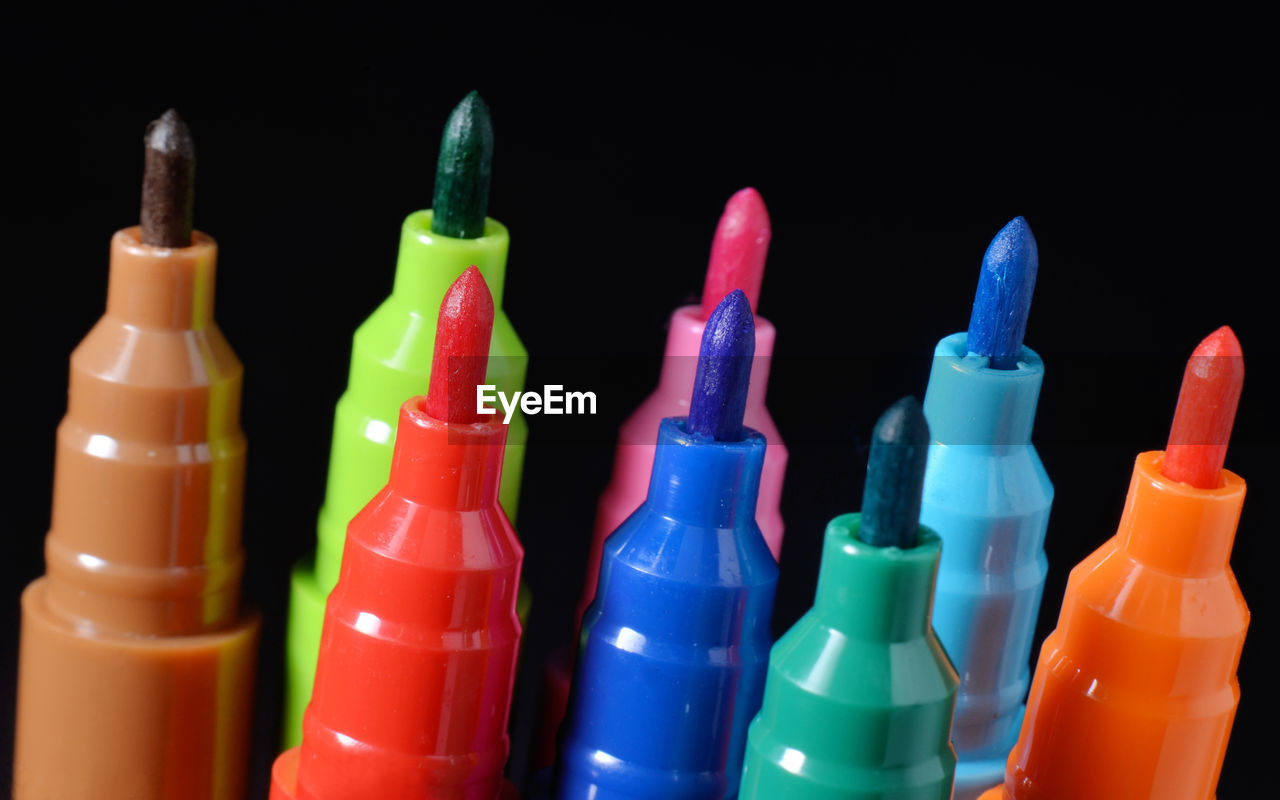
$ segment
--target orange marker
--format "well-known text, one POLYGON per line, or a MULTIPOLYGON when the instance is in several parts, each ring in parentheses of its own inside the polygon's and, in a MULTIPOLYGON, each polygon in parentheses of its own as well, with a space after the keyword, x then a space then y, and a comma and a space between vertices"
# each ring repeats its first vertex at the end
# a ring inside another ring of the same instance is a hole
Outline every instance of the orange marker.
POLYGON ((1239 698, 1236 670, 1250 616, 1228 562, 1245 492, 1245 481, 1222 466, 1243 379, 1243 358, 1233 331, 1224 326, 1201 342, 1188 363, 1167 451, 1139 454, 1118 533, 1071 572, 1057 629, 1044 641, 1019 739, 1008 760, 1004 785, 986 792, 980 800, 1203 800, 1214 796, 1239 698))

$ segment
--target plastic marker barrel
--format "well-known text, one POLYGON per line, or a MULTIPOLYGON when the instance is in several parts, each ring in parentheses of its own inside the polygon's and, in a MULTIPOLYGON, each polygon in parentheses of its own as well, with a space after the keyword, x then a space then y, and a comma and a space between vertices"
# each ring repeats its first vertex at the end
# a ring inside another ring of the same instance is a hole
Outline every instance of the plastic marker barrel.
POLYGON ((470 268, 452 287, 442 306, 430 394, 407 401, 403 406, 389 483, 350 523, 339 582, 328 599, 314 694, 304 717, 302 745, 279 756, 273 771, 271 800, 355 800, 363 798, 509 798, 515 791, 502 775, 509 748, 507 728, 520 632, 515 606, 523 551, 498 500, 506 428, 499 417, 477 417, 473 404, 454 401, 472 397, 483 375, 494 307, 478 271, 470 268))
MULTIPOLYGON (((598 502, 585 578, 574 620, 575 629, 596 594, 598 576, 605 539, 643 502, 648 490, 655 453, 654 441, 662 418, 688 415, 690 396, 707 319, 723 297, 734 289, 741 289, 754 309, 758 300, 772 229, 763 199, 755 189, 747 187, 735 193, 727 202, 714 234, 701 304, 679 307, 670 318, 662 368, 656 389, 621 425, 611 479, 598 502)), ((779 507, 788 454, 765 403, 776 330, 766 318, 755 316, 755 353, 744 421, 769 441, 755 517, 776 560, 781 553, 784 526, 779 507)), ((554 760, 554 737, 566 709, 572 665, 572 647, 566 646, 553 652, 545 670, 542 718, 535 757, 539 766, 549 766, 554 760)))
MULTIPOLYGON (((24 800, 236 800, 245 796, 259 619, 240 605, 242 505, 247 446, 239 418, 243 368, 214 320, 217 244, 190 226, 195 149, 186 126, 171 110, 148 128, 141 226, 118 231, 111 240, 106 312, 71 355, 67 413, 58 430, 51 526, 45 543, 46 573, 23 592, 13 797, 24 800)), ((70 285, 78 285, 54 247, 48 268, 66 271, 70 285)))
MULTIPOLYGON (((286 649, 285 705, 282 732, 286 748, 300 744, 302 713, 310 699, 326 598, 338 580, 347 524, 386 483, 392 459, 399 412, 405 398, 427 392, 436 329, 434 322, 442 298, 455 279, 473 264, 485 278, 494 299, 495 312, 487 381, 507 393, 524 389, 527 353, 501 306, 509 240, 507 229, 494 219, 484 217, 481 201, 487 199, 492 133, 488 110, 474 92, 455 109, 446 126, 436 178, 436 202, 449 204, 448 225, 436 225, 435 210, 413 212, 403 223, 392 293, 354 334, 347 388, 336 407, 324 504, 318 517, 316 554, 299 562, 292 573, 286 649)), ((518 413, 512 418, 499 500, 513 520, 516 514, 527 429, 525 418, 518 413)), ((352 268, 352 280, 363 280, 363 264, 352 268)), ((526 615, 530 597, 522 595, 522 615, 526 615)))
POLYGON ((751 725, 739 800, 879 800, 947 800, 951 795, 956 756, 949 740, 958 679, 930 625, 930 613, 941 548, 938 535, 918 523, 921 484, 928 434, 918 401, 906 397, 882 416, 873 440, 862 513, 837 516, 827 527, 814 607, 772 648, 762 710, 751 725))
POLYGON ((1044 368, 1039 355, 1021 344, 1038 262, 1034 238, 1022 218, 1016 218, 996 235, 986 253, 969 331, 945 337, 936 347, 923 409, 934 440, 925 476, 921 523, 938 532, 943 542, 932 625, 961 677, 952 735, 958 756, 955 800, 969 800, 1001 779, 1007 754, 1016 739, 1030 676, 1029 661, 1047 566, 1044 544, 1054 489, 1030 440, 1044 368))
POLYGON ((648 497, 606 542, 599 590, 583 621, 580 649, 552 794, 561 800, 718 799, 736 794, 747 727, 759 706, 770 642, 769 623, 778 571, 754 517, 766 446, 764 437, 741 424, 754 342, 749 303, 739 290, 725 298, 707 324, 688 418, 670 418, 661 422, 648 497))
POLYGON ((1167 449, 1138 455, 1117 534, 1071 571, 1058 624, 1042 647, 1019 739, 1009 756, 1003 785, 983 795, 983 800, 1201 800, 1214 797, 1240 695, 1236 672, 1250 616, 1228 561, 1247 488, 1243 479, 1222 467, 1243 379, 1243 357, 1231 329, 1224 327, 1203 341, 1188 363, 1167 449))

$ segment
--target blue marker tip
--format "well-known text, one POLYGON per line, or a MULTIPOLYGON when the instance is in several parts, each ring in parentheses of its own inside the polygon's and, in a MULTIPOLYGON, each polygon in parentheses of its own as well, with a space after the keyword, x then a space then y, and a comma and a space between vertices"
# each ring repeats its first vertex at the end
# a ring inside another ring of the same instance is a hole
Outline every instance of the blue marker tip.
POLYGON ((1002 228, 991 241, 985 253, 967 336, 968 354, 989 357, 993 369, 1015 369, 1023 340, 1038 267, 1038 252, 1035 239, 1025 220, 1019 215, 1002 228))
POLYGON ((723 298, 707 320, 702 339, 688 422, 688 431, 692 434, 710 437, 717 441, 735 442, 740 440, 755 346, 755 328, 749 300, 742 290, 736 289, 723 298))

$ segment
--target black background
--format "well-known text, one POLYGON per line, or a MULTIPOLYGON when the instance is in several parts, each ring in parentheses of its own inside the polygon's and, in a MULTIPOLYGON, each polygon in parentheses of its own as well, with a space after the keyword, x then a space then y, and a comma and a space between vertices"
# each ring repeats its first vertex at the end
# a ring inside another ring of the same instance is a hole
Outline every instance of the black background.
POLYGON ((519 524, 535 605, 514 721, 513 769, 520 773, 542 656, 567 636, 597 497, 608 475, 615 427, 653 386, 669 311, 699 294, 711 234, 726 197, 745 184, 760 189, 773 217, 773 243, 759 309, 780 331, 768 402, 792 456, 782 507, 788 530, 774 624, 781 633, 810 605, 824 522, 859 506, 867 437, 878 413, 901 394, 922 393, 935 340, 963 328, 987 240, 1013 215, 1025 215, 1038 238, 1041 268, 1027 339, 1048 365, 1035 437, 1057 493, 1047 545, 1051 565, 1036 644, 1054 625, 1068 569, 1114 532, 1136 452, 1163 447, 1186 356, 1206 333, 1230 323, 1243 343, 1249 372, 1227 465, 1251 482, 1232 562, 1255 619, 1239 670, 1243 696, 1218 796, 1243 797, 1264 773, 1257 760, 1276 699, 1266 642, 1277 606, 1267 580, 1275 553, 1274 431, 1263 420, 1276 403, 1271 329, 1275 125, 1266 51, 1241 35, 1052 37, 1053 28, 936 40, 754 18, 730 27, 534 18, 500 26, 488 10, 449 20, 419 9, 360 13, 331 27, 246 7, 197 21, 112 19, 71 32, 50 20, 15 20, 2 30, 8 145, 5 169, 5 461, 0 652, 0 752, 10 753, 20 589, 43 571, 55 428, 65 408, 67 356, 104 309, 108 238, 137 219, 143 127, 172 104, 188 119, 199 148, 196 222, 221 244, 217 319, 247 367, 243 419, 251 444, 244 540, 250 562, 244 593, 265 615, 254 749, 254 796, 265 796, 279 713, 283 616, 289 566, 313 545, 335 403, 345 384, 351 332, 389 292, 401 218, 430 204, 436 145, 447 113, 468 89, 479 89, 492 109, 497 138, 490 212, 513 231, 504 306, 532 356, 529 381, 596 390, 601 412, 569 436, 533 417, 519 524), (621 354, 640 366, 625 380, 597 363, 621 354))

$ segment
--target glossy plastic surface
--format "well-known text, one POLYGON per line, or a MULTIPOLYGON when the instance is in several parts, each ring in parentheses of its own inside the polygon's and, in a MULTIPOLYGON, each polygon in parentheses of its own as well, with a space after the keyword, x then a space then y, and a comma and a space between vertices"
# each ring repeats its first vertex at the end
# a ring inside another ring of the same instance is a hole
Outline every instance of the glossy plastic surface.
MULTIPOLYGON (((575 625, 596 595, 601 555, 606 538, 640 505, 647 493, 656 448, 644 442, 654 441, 662 418, 687 415, 705 322, 697 305, 679 308, 671 319, 662 370, 657 389, 627 418, 620 430, 611 480, 600 498, 592 536, 587 572, 575 617, 575 625)), ((765 457, 756 512, 757 521, 775 559, 780 556, 784 529, 780 506, 788 452, 764 403, 776 330, 766 319, 756 315, 756 350, 743 424, 762 433, 769 444, 765 457)), ((572 647, 559 648, 547 664, 544 674, 544 692, 535 760, 539 766, 549 766, 554 759, 556 734, 565 712, 564 698, 569 694, 572 647)))
POLYGON ((1138 456, 1118 533, 1071 571, 1057 627, 1042 647, 1019 740, 1009 757, 1004 788, 986 796, 1031 800, 1204 800, 1215 793, 1240 692, 1236 672, 1250 616, 1228 562, 1245 493, 1245 481, 1223 469, 1219 489, 1198 489, 1161 475, 1162 452, 1151 451, 1138 456))
POLYGON ((112 240, 107 312, 72 354, 67 413, 58 431, 51 528, 45 543, 47 574, 24 592, 13 796, 22 800, 101 798, 105 800, 228 799, 244 797, 259 619, 239 608, 240 581, 244 565, 241 530, 246 441, 238 420, 243 368, 212 319, 217 249, 213 239, 197 232, 188 248, 165 248, 142 245, 137 227, 117 232, 112 240))
MULTIPOLYGON (((292 576, 286 654, 286 681, 283 737, 286 747, 299 744, 302 714, 310 698, 326 597, 337 581, 348 521, 385 485, 391 463, 399 409, 405 398, 427 392, 439 304, 449 286, 469 265, 476 264, 491 290, 496 312, 490 351, 489 380, 505 392, 523 389, 528 356, 501 307, 509 235, 503 225, 489 218, 483 238, 454 239, 430 232, 431 211, 411 213, 404 221, 393 292, 357 330, 353 344, 348 385, 336 408, 325 501, 318 520, 316 555, 297 564, 292 576)), ((500 498, 511 519, 515 517, 527 429, 523 416, 512 417, 500 498)))
POLYGON ((815 605, 772 649, 762 709, 750 728, 739 800, 876 800, 887 797, 903 800, 947 800, 951 794, 956 755, 949 740, 958 679, 930 626, 930 610, 941 545, 936 533, 921 527, 918 546, 907 549, 874 546, 858 540, 859 513, 836 517, 827 527, 815 605))
POLYGON ((958 756, 955 787, 955 800, 970 800, 1002 779, 1005 758, 1016 740, 1030 675, 1029 661, 1047 566, 1044 542, 1054 490, 1030 439, 1044 367, 1038 355, 1024 347, 1016 370, 991 370, 985 358, 967 356, 965 333, 945 337, 937 347, 923 409, 935 443, 929 450, 920 522, 938 532, 943 542, 932 624, 961 678, 952 735, 958 756))
MULTIPOLYGON (((612 478, 599 500, 587 573, 579 603, 578 619, 595 597, 603 543, 642 503, 648 493, 655 452, 655 442, 662 419, 687 415, 705 324, 696 305, 679 308, 672 316, 658 387, 626 420, 620 428, 612 478)), ((777 330, 765 319, 756 315, 756 354, 751 375, 743 424, 760 432, 769 444, 762 472, 755 517, 775 559, 780 555, 784 526, 779 508, 788 452, 764 403, 777 330)))
POLYGON ((748 428, 741 442, 696 441, 686 434, 682 418, 661 422, 651 484, 646 501, 606 542, 598 596, 584 617, 580 650, 557 767, 555 797, 565 800, 635 798, 719 800, 736 792, 748 724, 759 707, 771 641, 769 626, 778 570, 753 517, 766 447, 764 437, 748 428))
POLYGON ((301 749, 281 756, 272 796, 316 800, 354 800, 358 798, 495 798, 504 786, 502 772, 508 752, 507 726, 520 632, 515 602, 523 551, 497 499, 506 431, 500 420, 450 425, 424 414, 420 396, 404 403, 389 484, 350 523, 339 583, 329 596, 314 695, 305 715, 301 749))

